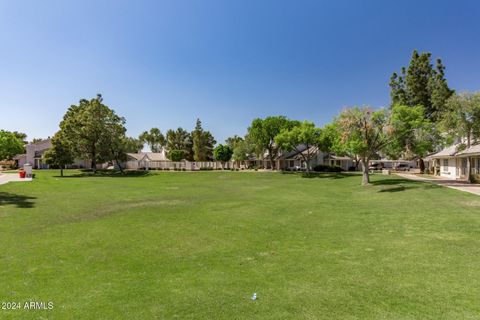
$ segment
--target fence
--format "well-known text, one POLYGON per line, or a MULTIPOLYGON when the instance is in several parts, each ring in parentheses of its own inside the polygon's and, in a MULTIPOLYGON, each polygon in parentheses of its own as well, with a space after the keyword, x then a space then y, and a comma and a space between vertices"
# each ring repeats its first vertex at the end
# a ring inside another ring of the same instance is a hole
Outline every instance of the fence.
POLYGON ((234 168, 233 162, 227 162, 223 166, 221 162, 215 161, 198 162, 182 161, 177 162, 171 161, 140 161, 130 160, 125 163, 126 169, 141 170, 182 170, 193 171, 205 169, 215 170, 218 169, 230 169, 234 168))

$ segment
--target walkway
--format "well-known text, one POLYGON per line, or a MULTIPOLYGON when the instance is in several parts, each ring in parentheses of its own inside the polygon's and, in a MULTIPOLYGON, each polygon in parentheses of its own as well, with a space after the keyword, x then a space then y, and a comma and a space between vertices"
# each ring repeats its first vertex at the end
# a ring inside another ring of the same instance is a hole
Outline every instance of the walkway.
POLYGON ((0 173, 0 185, 5 184, 9 182, 21 182, 32 181, 32 179, 30 178, 26 178, 22 179, 20 178, 18 173, 12 173, 4 174, 0 173))
POLYGON ((436 178, 428 178, 417 175, 405 173, 397 173, 397 175, 405 178, 417 181, 423 181, 432 183, 446 187, 462 191, 467 192, 478 195, 480 195, 480 184, 473 184, 462 181, 448 179, 436 178))

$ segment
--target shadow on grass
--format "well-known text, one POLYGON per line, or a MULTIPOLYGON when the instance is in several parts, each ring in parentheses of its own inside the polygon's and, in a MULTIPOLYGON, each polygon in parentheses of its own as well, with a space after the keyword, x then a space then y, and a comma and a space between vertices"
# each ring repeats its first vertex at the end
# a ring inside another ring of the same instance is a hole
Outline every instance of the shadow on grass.
POLYGON ((310 173, 302 173, 302 178, 306 178, 310 179, 315 178, 319 178, 338 179, 342 179, 344 178, 357 176, 358 175, 338 172, 312 172, 310 173))
POLYGON ((393 193, 400 192, 412 189, 435 189, 440 188, 440 186, 426 182, 416 181, 405 179, 394 178, 392 179, 385 179, 370 181, 371 186, 385 186, 388 188, 384 188, 378 191, 380 193, 389 192, 393 193))
POLYGON ((110 170, 99 170, 95 173, 90 170, 83 170, 82 172, 74 174, 60 176, 60 174, 53 177, 60 178, 72 178, 95 177, 117 177, 121 178, 130 177, 144 177, 149 175, 149 171, 141 170, 130 170, 122 172, 118 171, 110 170))
POLYGON ((34 202, 30 201, 37 198, 35 197, 27 196, 14 194, 6 192, 0 192, 0 207, 7 205, 15 205, 19 208, 31 208, 34 206, 34 202))
POLYGON ((340 179, 348 177, 354 177, 359 175, 354 173, 331 172, 312 172, 308 173, 299 171, 282 171, 282 174, 291 175, 297 175, 303 177, 301 178, 306 178, 310 179, 315 178, 340 179))

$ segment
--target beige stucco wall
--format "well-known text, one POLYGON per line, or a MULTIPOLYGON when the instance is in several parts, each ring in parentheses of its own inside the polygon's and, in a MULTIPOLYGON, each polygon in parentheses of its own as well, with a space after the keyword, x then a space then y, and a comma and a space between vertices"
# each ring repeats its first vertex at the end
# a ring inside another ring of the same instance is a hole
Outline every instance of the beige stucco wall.
POLYGON ((444 159, 440 159, 440 176, 447 178, 455 179, 457 177, 456 174, 456 159, 454 158, 448 158, 448 164, 446 167, 444 164, 444 160, 447 158, 442 158, 444 159))

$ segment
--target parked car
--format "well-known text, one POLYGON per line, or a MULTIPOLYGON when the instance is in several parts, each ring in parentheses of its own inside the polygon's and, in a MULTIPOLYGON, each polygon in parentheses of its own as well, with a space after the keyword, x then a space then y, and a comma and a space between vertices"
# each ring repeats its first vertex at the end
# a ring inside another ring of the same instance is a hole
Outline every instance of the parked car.
POLYGON ((382 170, 383 168, 383 164, 381 163, 374 163, 369 166, 369 170, 382 170))
POLYGON ((410 170, 410 166, 407 164, 399 164, 396 168, 397 171, 408 171, 410 170))

